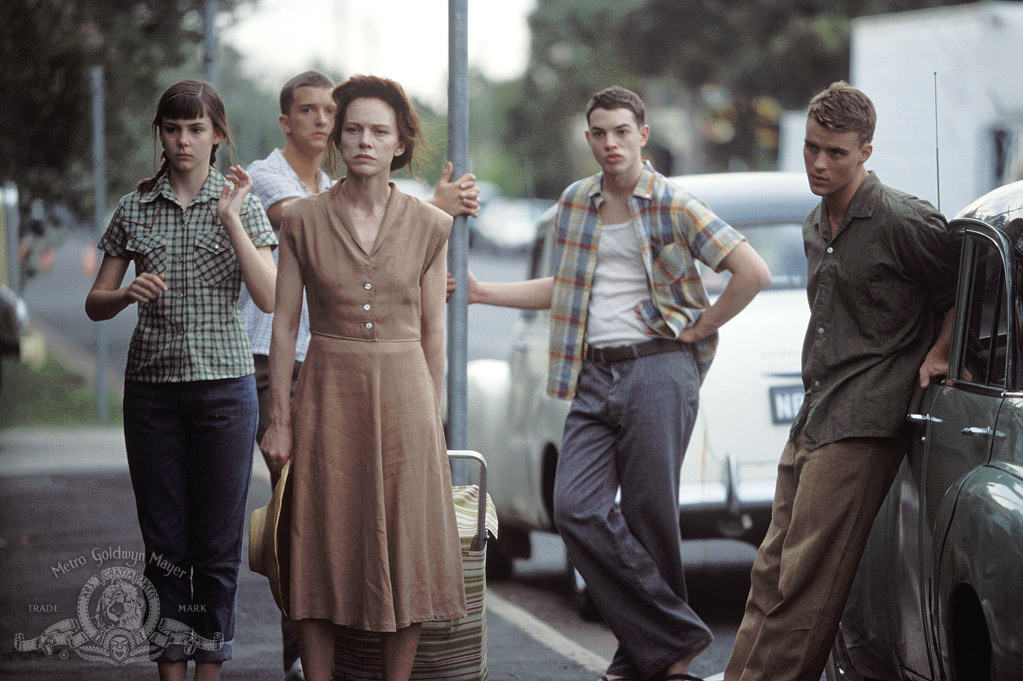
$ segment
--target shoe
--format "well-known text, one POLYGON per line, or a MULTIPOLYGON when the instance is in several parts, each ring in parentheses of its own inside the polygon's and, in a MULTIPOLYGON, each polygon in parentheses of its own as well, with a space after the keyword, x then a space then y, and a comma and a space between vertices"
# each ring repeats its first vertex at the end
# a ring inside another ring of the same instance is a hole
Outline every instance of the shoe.
POLYGON ((283 681, 305 681, 304 673, 301 662, 301 659, 296 659, 292 664, 285 672, 283 677, 283 681))
POLYGON ((691 675, 687 673, 676 673, 665 676, 664 681, 704 681, 698 677, 691 675))

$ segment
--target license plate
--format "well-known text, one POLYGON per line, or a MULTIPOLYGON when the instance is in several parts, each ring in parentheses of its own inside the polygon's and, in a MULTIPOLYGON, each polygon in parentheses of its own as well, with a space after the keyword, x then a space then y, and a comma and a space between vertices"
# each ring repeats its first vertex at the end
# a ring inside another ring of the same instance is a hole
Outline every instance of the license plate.
POLYGON ((794 385, 792 386, 779 386, 769 388, 769 399, 771 405, 773 424, 781 424, 793 422, 803 403, 805 393, 802 385, 794 385))

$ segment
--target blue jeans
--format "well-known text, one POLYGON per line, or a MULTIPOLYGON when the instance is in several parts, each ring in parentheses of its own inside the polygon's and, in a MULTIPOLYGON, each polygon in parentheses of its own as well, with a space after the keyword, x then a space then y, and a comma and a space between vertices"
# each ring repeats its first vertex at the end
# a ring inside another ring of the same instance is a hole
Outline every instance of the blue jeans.
POLYGON ((160 619, 179 622, 206 639, 221 638, 224 644, 215 650, 178 645, 157 646, 153 653, 155 661, 195 660, 201 662, 223 661, 232 658, 236 599, 247 496, 251 474, 252 453, 258 414, 254 377, 250 375, 238 378, 178 383, 146 383, 126 380, 124 395, 124 427, 127 455, 147 561, 145 575, 159 595, 160 619))
POLYGON ((650 679, 669 665, 706 647, 713 639, 710 631, 689 605, 680 553, 679 504, 679 479, 683 457, 693 429, 698 407, 699 375, 693 353, 689 349, 610 363, 585 360, 565 427, 562 449, 558 457, 554 493, 555 523, 575 567, 584 578, 594 603, 620 643, 607 673, 632 679, 650 679), (621 506, 615 506, 616 491, 621 487, 621 506))

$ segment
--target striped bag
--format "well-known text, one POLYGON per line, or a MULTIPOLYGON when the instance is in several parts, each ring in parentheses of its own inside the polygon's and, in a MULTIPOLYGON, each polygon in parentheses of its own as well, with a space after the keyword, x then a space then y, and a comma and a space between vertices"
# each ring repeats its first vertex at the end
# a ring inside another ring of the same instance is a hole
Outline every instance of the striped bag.
MULTIPOLYGON (((465 617, 452 621, 439 621, 423 623, 410 681, 488 681, 486 640, 487 636, 486 603, 486 534, 497 537, 497 514, 489 495, 485 495, 486 471, 482 457, 475 452, 449 451, 449 457, 476 460, 481 466, 480 485, 453 486, 453 496, 461 546, 467 613, 465 617), (481 501, 481 487, 487 503, 481 501)), ((382 678, 380 635, 373 632, 345 628, 340 629, 336 640, 333 678, 337 681, 378 681, 382 678)))

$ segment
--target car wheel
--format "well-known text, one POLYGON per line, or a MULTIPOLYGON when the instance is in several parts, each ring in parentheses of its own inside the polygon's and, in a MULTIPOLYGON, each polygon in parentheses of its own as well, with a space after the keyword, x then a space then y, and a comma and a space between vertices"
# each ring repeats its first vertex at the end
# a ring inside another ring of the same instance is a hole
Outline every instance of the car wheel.
POLYGON ((573 607, 584 621, 591 622, 602 622, 602 617, 589 594, 584 578, 575 568, 566 552, 565 566, 566 579, 569 585, 569 597, 573 607))

